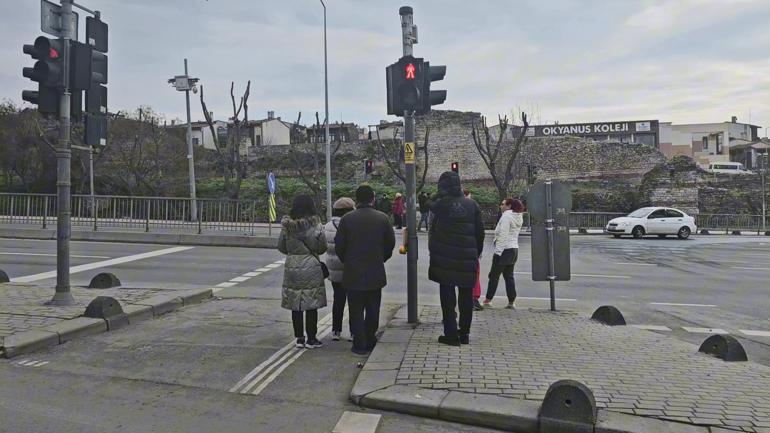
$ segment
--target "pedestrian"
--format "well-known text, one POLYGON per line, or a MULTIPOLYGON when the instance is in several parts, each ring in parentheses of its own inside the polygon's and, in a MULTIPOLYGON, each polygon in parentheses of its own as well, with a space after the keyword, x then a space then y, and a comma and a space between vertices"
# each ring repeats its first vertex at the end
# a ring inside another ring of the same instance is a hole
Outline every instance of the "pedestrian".
MULTIPOLYGON (((332 284, 334 295, 332 310, 332 340, 339 341, 341 336, 343 315, 347 296, 346 291, 343 285, 343 265, 336 254, 335 243, 335 238, 341 217, 355 209, 355 203, 351 198, 343 197, 333 203, 332 218, 324 227, 324 231, 327 243, 326 260, 325 262, 329 270, 329 279, 332 284)), ((349 319, 349 328, 351 328, 349 319)))
POLYGON ((299 195, 294 198, 289 215, 283 217, 281 222, 282 228, 278 242, 278 250, 286 255, 284 271, 281 307, 292 311, 292 320, 297 347, 317 348, 323 345, 317 338, 318 309, 327 305, 324 276, 319 256, 325 252, 327 247, 323 229, 312 198, 308 195, 299 195), (303 332, 303 311, 305 322, 303 332))
MULTIPOLYGON (((483 308, 479 301, 481 296, 480 275, 480 260, 477 260, 476 273, 476 281, 473 287, 472 295, 473 299, 473 311, 482 311, 483 308)), ((472 195, 471 191, 467 188, 463 188, 463 193, 466 198, 472 199, 472 195)))
POLYGON ((376 209, 382 212, 390 218, 390 214, 392 209, 392 205, 386 193, 382 193, 380 199, 376 202, 377 206, 376 209))
POLYGON ((430 256, 429 279, 439 284, 444 331, 444 335, 438 337, 438 343, 454 346, 468 344, 473 311, 472 290, 477 278, 476 273, 478 260, 482 253, 484 241, 484 232, 479 205, 474 201, 464 197, 461 188, 459 175, 451 170, 440 175, 438 186, 438 193, 430 206, 432 221, 430 226, 429 249, 430 256), (459 329, 455 310, 456 305, 459 310, 459 329))
POLYGON ((382 290, 387 284, 384 263, 392 256, 395 245, 395 237, 393 229, 387 216, 374 208, 375 195, 370 185, 361 185, 356 192, 356 209, 341 218, 335 238, 335 251, 343 265, 343 286, 347 291, 351 331, 353 335, 352 352, 363 356, 372 350, 376 343, 376 333, 378 328, 382 290))
POLYGON ((524 207, 521 201, 517 199, 505 198, 500 205, 502 215, 495 228, 494 244, 495 248, 490 271, 487 291, 483 306, 490 307, 490 302, 494 298, 501 273, 505 282, 508 304, 506 308, 514 309, 514 303, 517 295, 515 287, 514 272, 514 266, 518 257, 518 236, 523 224, 523 215, 524 207))
POLYGON ((418 197, 418 201, 420 213, 420 220, 417 229, 420 232, 423 222, 427 231, 428 228, 428 221, 429 211, 428 207, 430 200, 428 194, 423 190, 418 197))
POLYGON ((403 216, 405 208, 403 198, 401 193, 396 193, 395 198, 393 202, 392 211, 394 219, 395 226, 399 229, 403 229, 403 216))

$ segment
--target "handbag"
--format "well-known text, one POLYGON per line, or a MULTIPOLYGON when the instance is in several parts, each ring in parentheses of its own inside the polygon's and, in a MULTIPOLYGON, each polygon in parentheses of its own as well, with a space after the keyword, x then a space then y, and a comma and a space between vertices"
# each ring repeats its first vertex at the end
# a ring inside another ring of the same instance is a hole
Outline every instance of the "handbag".
POLYGON ((317 260, 320 265, 324 279, 330 278, 329 277, 329 270, 326 264, 314 253, 312 251, 305 242, 304 240, 300 239, 299 239, 303 244, 311 255, 317 260))

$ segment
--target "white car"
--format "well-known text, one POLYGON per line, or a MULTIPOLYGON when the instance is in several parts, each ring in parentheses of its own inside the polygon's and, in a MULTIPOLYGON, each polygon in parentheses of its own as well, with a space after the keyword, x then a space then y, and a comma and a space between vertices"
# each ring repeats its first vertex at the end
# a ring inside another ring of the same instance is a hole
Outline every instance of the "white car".
POLYGON ((646 235, 656 235, 663 238, 669 235, 677 235, 679 239, 687 239, 692 233, 697 231, 694 218, 677 209, 662 207, 645 207, 637 210, 624 217, 611 219, 605 229, 617 239, 622 235, 630 235, 636 238, 641 238, 646 235))

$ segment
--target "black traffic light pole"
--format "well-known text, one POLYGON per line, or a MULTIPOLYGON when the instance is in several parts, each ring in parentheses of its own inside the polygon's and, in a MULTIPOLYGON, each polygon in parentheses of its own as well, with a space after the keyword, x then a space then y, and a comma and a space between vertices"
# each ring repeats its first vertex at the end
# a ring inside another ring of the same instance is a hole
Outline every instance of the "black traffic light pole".
MULTIPOLYGON (((407 219, 406 223, 407 235, 407 295, 408 323, 415 324, 419 322, 418 313, 417 261, 418 257, 418 240, 416 226, 416 199, 415 195, 416 185, 415 166, 413 158, 405 158, 406 190, 407 219)), ((401 17, 403 44, 403 56, 413 56, 412 44, 416 42, 415 26, 413 24, 413 11, 411 7, 405 6, 398 9, 401 17)), ((404 146, 411 145, 412 151, 416 150, 414 145, 415 139, 415 110, 405 110, 403 115, 404 119, 404 146)))

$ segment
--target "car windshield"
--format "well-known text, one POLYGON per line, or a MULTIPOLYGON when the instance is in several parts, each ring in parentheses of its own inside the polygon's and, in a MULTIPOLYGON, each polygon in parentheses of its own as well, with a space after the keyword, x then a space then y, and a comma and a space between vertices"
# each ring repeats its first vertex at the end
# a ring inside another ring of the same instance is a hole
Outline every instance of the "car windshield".
POLYGON ((641 208, 629 214, 628 217, 637 218, 642 218, 647 216, 653 209, 654 208, 641 208))

